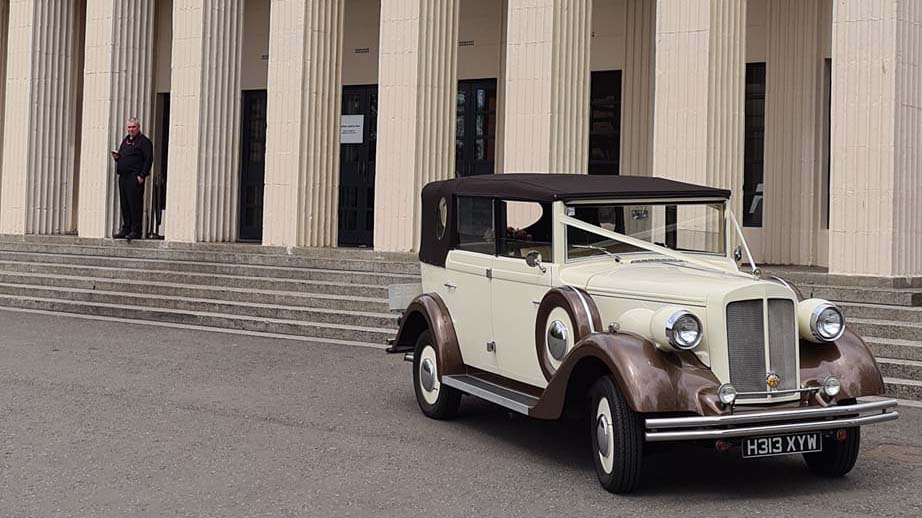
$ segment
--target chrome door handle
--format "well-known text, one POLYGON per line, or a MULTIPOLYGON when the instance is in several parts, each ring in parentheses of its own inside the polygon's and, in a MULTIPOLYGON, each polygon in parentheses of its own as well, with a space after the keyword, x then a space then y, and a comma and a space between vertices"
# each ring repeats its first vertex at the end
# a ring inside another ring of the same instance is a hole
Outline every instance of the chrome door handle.
POLYGON ((451 282, 446 282, 443 284, 446 288, 451 289, 456 289, 457 287, 457 285, 451 282))

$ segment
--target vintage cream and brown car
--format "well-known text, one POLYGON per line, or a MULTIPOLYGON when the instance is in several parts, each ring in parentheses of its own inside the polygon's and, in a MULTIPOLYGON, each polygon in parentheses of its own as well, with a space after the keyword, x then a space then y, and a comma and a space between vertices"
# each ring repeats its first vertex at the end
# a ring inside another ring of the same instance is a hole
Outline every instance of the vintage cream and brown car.
POLYGON ((728 205, 729 191, 649 177, 530 174, 507 174, 433 182, 422 190, 421 259, 421 293, 405 306, 398 335, 389 349, 413 362, 413 384, 420 409, 427 416, 441 420, 456 415, 462 394, 472 395, 534 418, 555 419, 571 414, 588 418, 594 462, 601 485, 612 492, 627 492, 637 486, 646 442, 707 441, 722 451, 740 451, 743 458, 800 453, 810 469, 823 476, 840 476, 851 470, 859 452, 860 426, 898 418, 894 400, 859 402, 855 398, 882 394, 884 385, 876 361, 863 341, 846 327, 843 315, 835 305, 819 299, 800 300, 794 288, 779 279, 762 279, 749 255, 750 271, 740 271, 739 261, 748 250, 728 205))

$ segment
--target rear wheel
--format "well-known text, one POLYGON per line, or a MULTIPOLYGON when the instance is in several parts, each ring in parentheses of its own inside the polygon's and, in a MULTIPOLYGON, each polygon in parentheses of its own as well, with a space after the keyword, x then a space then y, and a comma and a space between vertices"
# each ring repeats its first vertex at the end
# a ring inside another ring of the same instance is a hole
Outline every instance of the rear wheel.
MULTIPOLYGON (((822 451, 814 453, 805 453, 803 457, 809 469, 816 474, 825 477, 841 477, 851 471, 856 463, 860 448, 860 427, 853 427, 834 432, 831 436, 823 438, 822 451), (837 437, 840 431, 844 432, 844 441, 837 437)), ((840 405, 849 404, 854 404, 854 400, 846 402, 840 402, 840 405)))
POLYGON ((599 481, 605 489, 613 493, 627 493, 635 489, 639 483, 642 464, 644 440, 640 416, 628 406, 611 376, 605 376, 596 381, 590 390, 591 402, 588 413, 590 420, 590 431, 594 463, 599 481))
POLYGON ((458 390, 442 385, 438 366, 439 362, 435 345, 430 331, 426 330, 419 337, 416 344, 413 366, 413 377, 415 392, 418 404, 422 412, 428 417, 435 419, 449 419, 457 414, 461 398, 461 394, 458 390))

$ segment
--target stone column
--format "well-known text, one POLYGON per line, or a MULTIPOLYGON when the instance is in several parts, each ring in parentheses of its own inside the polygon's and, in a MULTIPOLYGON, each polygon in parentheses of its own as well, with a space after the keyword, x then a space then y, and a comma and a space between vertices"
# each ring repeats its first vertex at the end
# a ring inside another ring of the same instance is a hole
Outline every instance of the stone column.
MULTIPOLYGON (((6 70, 7 45, 9 29, 8 16, 9 8, 9 4, 8 0, 0 0, 0 185, 2 185, 3 167, 3 139, 5 114, 4 113, 5 102, 6 70)), ((2 199, 2 194, 0 194, 0 199, 2 199)))
POLYGON ((793 0, 769 0, 768 5, 768 57, 765 104, 765 162, 763 232, 761 261, 774 264, 817 264, 820 192, 822 121, 822 92, 823 62, 820 35, 829 33, 822 30, 822 2, 793 0))
POLYGON ((107 151, 117 148, 124 133, 128 117, 137 117, 142 124, 142 131, 152 138, 153 46, 154 0, 136 0, 129 2, 118 0, 87 0, 87 31, 84 76, 83 123, 80 170, 80 205, 78 215, 78 230, 81 236, 97 238, 109 237, 119 224, 118 198, 115 165, 107 151))
POLYGON ((746 2, 711 0, 658 0, 656 10, 655 83, 655 106, 652 168, 655 176, 730 189, 734 192, 733 210, 741 222, 744 123, 746 2))
POLYGON ((586 173, 588 168, 588 147, 590 84, 590 53, 592 0, 508 0, 505 65, 503 159, 505 172, 543 172, 586 173))
POLYGON ((240 108, 240 71, 244 0, 175 0, 173 6, 173 29, 170 130, 166 218, 166 237, 170 240, 190 242, 199 241, 210 242, 235 241, 238 235, 240 108))
POLYGON ((915 0, 896 0, 885 2, 870 0, 835 2, 833 12, 831 140, 832 148, 830 242, 830 272, 836 273, 900 277, 922 277, 922 120, 922 3, 915 0))
POLYGON ((76 136, 79 129, 79 108, 83 5, 80 1, 54 2, 39 0, 17 0, 10 3, 8 40, 6 98, 4 120, 2 182, 0 189, 0 234, 52 234, 69 232, 75 229, 75 166, 78 155, 76 136))
POLYGON ((375 191, 375 228, 374 245, 377 250, 408 251, 417 248, 419 242, 420 194, 422 187, 431 181, 454 177, 458 26, 460 0, 389 0, 381 3, 378 134, 375 191))
POLYGON ((339 173, 339 124, 341 109, 341 95, 342 45, 344 0, 275 0, 271 9, 268 89, 267 144, 263 243, 267 245, 294 246, 336 246, 339 173))
POLYGON ((652 175, 654 69, 654 53, 656 10, 655 0, 627 0, 625 65, 623 75, 623 89, 620 175, 652 175))

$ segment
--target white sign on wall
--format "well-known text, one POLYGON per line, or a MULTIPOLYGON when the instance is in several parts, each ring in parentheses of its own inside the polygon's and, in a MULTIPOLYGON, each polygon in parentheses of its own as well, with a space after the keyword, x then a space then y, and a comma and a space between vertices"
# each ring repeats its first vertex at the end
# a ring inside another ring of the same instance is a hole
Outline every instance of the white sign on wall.
POLYGON ((364 132, 364 115, 341 115, 341 127, 340 144, 362 144, 364 132))

